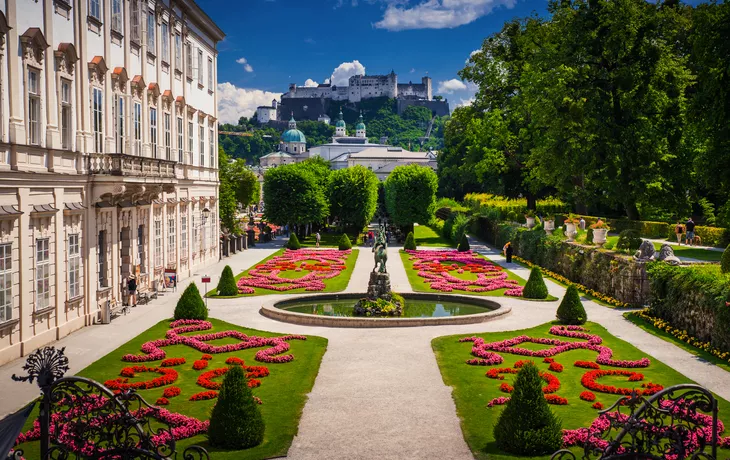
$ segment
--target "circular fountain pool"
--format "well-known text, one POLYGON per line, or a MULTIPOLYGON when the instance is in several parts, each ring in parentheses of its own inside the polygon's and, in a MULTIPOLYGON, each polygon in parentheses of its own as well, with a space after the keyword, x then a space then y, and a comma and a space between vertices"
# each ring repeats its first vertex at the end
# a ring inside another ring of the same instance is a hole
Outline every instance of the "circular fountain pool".
POLYGON ((402 317, 370 317, 354 316, 354 305, 364 294, 317 295, 297 297, 280 301, 271 306, 262 306, 261 313, 269 318, 292 323, 319 326, 352 327, 394 327, 477 323, 487 321, 508 313, 511 309, 492 300, 465 296, 411 293, 402 295, 406 300, 402 317))

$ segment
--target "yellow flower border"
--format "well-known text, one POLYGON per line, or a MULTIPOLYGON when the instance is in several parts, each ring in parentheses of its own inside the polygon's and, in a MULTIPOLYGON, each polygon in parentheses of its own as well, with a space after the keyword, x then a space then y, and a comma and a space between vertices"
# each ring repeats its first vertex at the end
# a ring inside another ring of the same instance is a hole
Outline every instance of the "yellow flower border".
POLYGON ((730 352, 721 350, 714 347, 708 342, 704 342, 696 338, 689 335, 686 330, 681 330, 672 326, 669 322, 663 319, 650 315, 648 309, 644 310, 632 312, 630 314, 643 320, 649 323, 654 327, 669 334, 675 338, 700 350, 708 353, 726 362, 730 363, 730 352))
POLYGON ((531 268, 536 267, 540 268, 543 274, 559 282, 568 286, 574 286, 580 291, 593 297, 607 304, 612 308, 629 308, 634 307, 630 304, 619 300, 578 283, 576 283, 563 276, 548 270, 523 258, 517 256, 513 256, 513 259, 531 268))

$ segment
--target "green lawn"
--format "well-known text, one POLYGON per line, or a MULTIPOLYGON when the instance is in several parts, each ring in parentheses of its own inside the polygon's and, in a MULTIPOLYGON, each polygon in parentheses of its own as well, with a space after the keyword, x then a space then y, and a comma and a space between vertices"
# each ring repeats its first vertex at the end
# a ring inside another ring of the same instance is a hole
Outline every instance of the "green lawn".
MULTIPOLYGON (((532 457, 520 457, 500 453, 494 444, 493 429, 504 406, 487 407, 487 403, 494 398, 507 395, 498 389, 503 381, 486 378, 485 372, 494 367, 512 367, 517 360, 527 358, 517 355, 501 353, 505 362, 496 366, 471 366, 464 362, 471 357, 472 342, 459 343, 458 338, 474 335, 465 335, 438 337, 431 342, 445 384, 453 387, 453 395, 465 439, 477 459, 527 459, 532 457)), ((551 405, 552 411, 561 418, 563 429, 574 429, 588 426, 597 416, 598 410, 591 408, 591 403, 579 399, 579 394, 587 389, 580 384, 581 377, 588 369, 577 368, 572 364, 578 360, 595 361, 598 352, 580 349, 556 355, 553 359, 564 366, 563 373, 553 373, 562 383, 556 394, 568 399, 568 405, 562 406, 551 405)), ((603 344, 613 350, 615 359, 637 360, 647 355, 628 343, 613 336, 597 323, 586 323, 590 333, 603 337, 603 344)), ((629 369, 642 373, 645 377, 644 382, 653 382, 667 387, 691 381, 678 372, 650 356, 651 364, 648 368, 629 369)), ((476 335, 490 342, 508 339, 523 335, 534 337, 549 337, 569 341, 573 340, 548 334, 551 323, 526 330, 483 334, 476 335)), ((620 387, 639 386, 626 381, 626 377, 608 376, 601 378, 600 383, 620 387)), ((598 401, 608 407, 618 399, 617 395, 595 392, 598 401)), ((730 404, 724 400, 719 400, 721 420, 724 414, 730 414, 730 404)), ((548 364, 542 362, 542 358, 533 358, 541 371, 547 371, 548 364)), ((504 382, 513 383, 514 375, 505 374, 504 382)), ((542 345, 530 344, 524 348, 539 349, 542 345)), ((534 457, 544 459, 549 456, 534 457)))
MULTIPOLYGON (((331 233, 322 231, 320 234, 320 247, 332 247, 337 248, 339 245, 339 241, 342 235, 341 233, 331 233)), ((315 233, 305 238, 299 240, 302 247, 312 248, 316 247, 316 242, 315 233)), ((348 234, 352 245, 356 246, 359 234, 348 234)), ((286 241, 288 239, 282 236, 286 241)))
MULTIPOLYGON (((419 276, 418 271, 413 268, 414 262, 409 259, 409 254, 402 250, 399 252, 405 268, 411 287, 415 292, 444 293, 440 291, 431 288, 426 279, 419 276)), ((483 292, 474 292, 455 290, 452 292, 462 294, 488 296, 503 296, 506 289, 483 292)), ((519 286, 524 286, 526 282, 525 280, 506 269, 503 270, 508 274, 508 279, 518 281, 519 286)), ((477 275, 473 273, 469 272, 458 274, 451 272, 452 275, 464 279, 473 280, 477 280, 477 275)), ((555 300, 555 297, 550 297, 546 300, 555 300)), ((483 255, 479 255, 480 258, 485 258, 483 255)))
MULTIPOLYGON (((675 255, 678 257, 683 257, 710 262, 716 262, 721 260, 722 252, 686 246, 685 245, 681 246, 671 245, 675 255)), ((611 235, 607 237, 607 243, 604 245, 613 248, 618 240, 618 235, 611 235)), ((656 250, 659 251, 663 243, 655 242, 653 244, 656 250)))
POLYGON ((426 225, 418 225, 414 227, 414 237, 415 237, 417 246, 436 247, 442 247, 449 248, 456 247, 453 243, 443 237, 430 227, 426 225))
MULTIPOLYGON (((327 293, 331 293, 343 291, 347 287, 358 256, 359 249, 353 249, 351 254, 347 258, 345 263, 346 267, 337 277, 325 280, 325 290, 316 292, 327 293)), ((313 291, 307 291, 303 288, 286 291, 278 291, 262 288, 255 288, 254 294, 240 294, 236 296, 216 296, 217 289, 215 288, 207 292, 206 296, 213 298, 226 298, 249 297, 271 294, 291 294, 310 293, 313 291)), ((310 272, 303 270, 299 272, 288 270, 279 273, 280 277, 296 279, 304 276, 310 272)), ((286 249, 282 249, 260 261, 251 268, 253 268, 266 262, 284 253, 286 249)), ((249 274, 250 268, 244 272, 239 274, 235 277, 236 281, 249 274)), ((315 262, 307 259, 306 263, 315 262)))
POLYGON ((628 320, 645 331, 677 346, 697 357, 699 360, 708 362, 717 365, 726 371, 730 372, 730 363, 692 345, 682 341, 670 334, 656 327, 642 318, 636 315, 632 312, 626 312, 623 316, 628 320))
MULTIPOLYGON (((205 370, 197 371, 192 369, 193 362, 201 357, 203 353, 184 345, 164 347, 168 357, 184 357, 188 362, 172 368, 178 371, 180 377, 173 385, 183 390, 179 396, 170 399, 167 409, 203 420, 207 419, 217 399, 202 401, 188 401, 190 395, 207 390, 196 384, 197 377, 205 371, 228 366, 224 361, 231 356, 242 358, 247 365, 266 365, 271 375, 261 378, 261 386, 253 389, 253 394, 262 400, 261 410, 266 426, 264 441, 259 446, 243 451, 220 451, 208 445, 205 434, 179 441, 177 445, 179 454, 189 445, 196 444, 206 448, 215 460, 261 459, 285 456, 298 430, 298 424, 308 394, 312 388, 327 346, 327 339, 315 336, 307 336, 307 341, 291 340, 290 352, 296 358, 289 363, 271 364, 256 362, 253 355, 262 348, 215 354, 205 370)), ((142 343, 164 337, 169 325, 168 320, 159 323, 81 371, 78 375, 102 382, 118 377, 121 369, 136 364, 120 361, 123 355, 129 353, 139 354, 142 343)), ((282 335, 237 326, 212 318, 213 330, 193 333, 198 334, 229 330, 237 330, 246 334, 270 337, 282 335)), ((25 451, 25 458, 31 459, 40 458, 38 441, 18 446, 25 451)), ((152 405, 162 394, 165 387, 147 390, 139 390, 139 394, 152 405)), ((129 381, 144 381, 152 378, 150 373, 143 373, 129 381)), ((228 338, 215 341, 216 344, 235 343, 237 339, 228 338)), ((158 365, 159 361, 144 363, 151 367, 158 365)), ((32 416, 26 424, 26 430, 31 426, 32 416)))

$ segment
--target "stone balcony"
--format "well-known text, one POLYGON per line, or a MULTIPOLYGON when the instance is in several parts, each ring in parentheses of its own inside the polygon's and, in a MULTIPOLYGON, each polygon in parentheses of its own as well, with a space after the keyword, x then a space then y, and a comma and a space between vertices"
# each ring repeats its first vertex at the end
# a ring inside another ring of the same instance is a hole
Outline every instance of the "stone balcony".
POLYGON ((90 154, 88 160, 87 171, 93 175, 102 175, 136 177, 145 177, 161 179, 175 179, 181 177, 182 173, 181 165, 174 161, 165 160, 118 153, 108 153, 103 154, 90 154))

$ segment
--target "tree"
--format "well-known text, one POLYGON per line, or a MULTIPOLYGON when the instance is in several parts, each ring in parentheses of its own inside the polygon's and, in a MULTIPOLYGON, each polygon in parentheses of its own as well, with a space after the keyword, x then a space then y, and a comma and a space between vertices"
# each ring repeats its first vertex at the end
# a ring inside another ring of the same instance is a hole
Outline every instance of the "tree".
POLYGON ((187 287, 178 301, 174 313, 174 319, 177 320, 183 319, 198 320, 206 320, 208 316, 208 311, 196 285, 193 281, 187 287))
POLYGON ((211 445, 220 448, 242 450, 258 445, 264 440, 265 426, 262 415, 247 383, 245 373, 241 366, 233 365, 225 374, 217 400, 211 412, 207 435, 211 445))
POLYGON ((237 219, 237 204, 234 190, 230 175, 230 171, 229 158, 221 146, 219 146, 219 178, 220 182, 219 197, 220 224, 223 229, 235 234, 240 231, 237 219))
POLYGON ((548 290, 543 279, 541 271, 539 267, 533 267, 528 280, 523 290, 523 297, 530 299, 546 299, 548 296, 548 290))
POLYGON ((438 185, 438 178, 431 168, 414 164, 405 166, 399 166, 394 169, 385 181, 385 193, 386 205, 391 219, 396 225, 412 230, 413 223, 428 223, 433 216, 436 198, 436 192, 438 185))
POLYGON ((413 232, 409 232, 405 240, 404 245, 404 250, 414 250, 414 252, 417 248, 417 244, 413 232))
POLYGON ((497 447, 503 451, 518 455, 539 456, 556 452, 562 445, 562 433, 560 420, 554 415, 549 407, 542 390, 543 381, 536 366, 532 363, 528 363, 521 368, 516 377, 512 393, 494 428, 494 435, 497 447))
POLYGON ((292 232, 288 241, 285 246, 288 249, 293 250, 297 250, 301 249, 301 244, 296 234, 292 232))
POLYGON ((247 166, 243 160, 238 159, 229 166, 229 177, 234 189, 236 199, 238 203, 245 207, 251 204, 258 204, 260 197, 260 186, 257 175, 247 166))
POLYGON ((324 221, 329 214, 328 204, 323 187, 313 169, 307 167, 303 165, 286 165, 269 169, 264 176, 264 187, 265 219, 277 225, 293 224, 300 225, 324 221))
POLYGON ((218 284, 216 289, 219 296, 236 296, 238 293, 238 289, 236 281, 231 268, 229 265, 226 265, 223 270, 218 284))
POLYGON ((332 172, 329 187, 330 214, 338 220, 340 227, 358 231, 371 222, 377 206, 378 192, 378 180, 376 174, 360 165, 332 172))
POLYGON ((570 284, 558 308, 556 316, 561 323, 571 325, 583 325, 587 320, 587 314, 580 300, 577 288, 570 284))
POLYGON ((338 249, 341 250, 348 250, 352 249, 352 244, 347 234, 343 233, 339 240, 338 245, 338 249))
POLYGON ((470 247, 468 239, 466 233, 462 233, 461 239, 458 245, 457 250, 460 252, 466 252, 470 250, 470 247))

